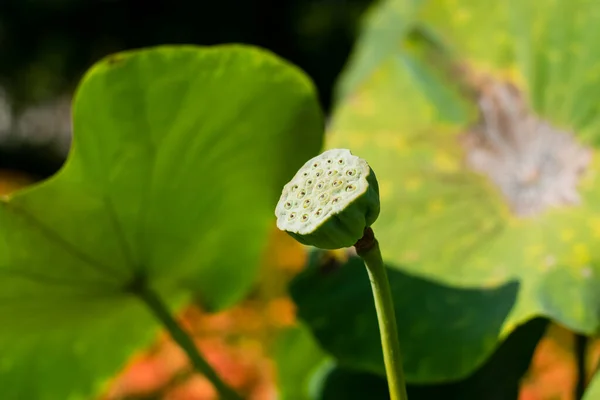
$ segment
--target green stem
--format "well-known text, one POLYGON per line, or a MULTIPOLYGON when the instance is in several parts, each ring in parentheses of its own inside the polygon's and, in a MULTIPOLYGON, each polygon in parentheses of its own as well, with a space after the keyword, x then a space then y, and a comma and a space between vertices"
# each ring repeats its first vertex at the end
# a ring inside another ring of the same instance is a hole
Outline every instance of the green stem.
POLYGON ((222 380, 216 372, 204 358, 198 350, 195 344, 191 338, 178 323, 173 317, 168 309, 157 293, 143 285, 134 291, 150 309, 158 320, 160 321, 170 334, 173 340, 184 350, 191 362, 195 370, 206 377, 213 385, 215 389, 219 394, 219 398, 223 400, 241 400, 242 398, 222 380))
POLYGON ((386 372, 391 400, 407 400, 406 386, 403 369, 395 313, 388 278, 381 254, 378 242, 375 238, 371 228, 367 228, 363 237, 355 245, 357 253, 363 260, 369 275, 376 309, 383 351, 386 372))

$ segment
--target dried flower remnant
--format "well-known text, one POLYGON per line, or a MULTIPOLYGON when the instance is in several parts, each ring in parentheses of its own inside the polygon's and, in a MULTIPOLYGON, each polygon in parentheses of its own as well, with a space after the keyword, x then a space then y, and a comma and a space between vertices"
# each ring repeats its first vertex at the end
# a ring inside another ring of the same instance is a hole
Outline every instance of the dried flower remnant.
POLYGON ((480 121, 470 132, 463 136, 463 145, 466 151, 466 165, 474 171, 486 175, 499 189, 509 204, 514 214, 520 217, 528 217, 536 215, 550 207, 574 205, 578 204, 580 199, 577 189, 578 182, 591 161, 592 150, 578 143, 572 133, 557 129, 533 114, 526 104, 519 90, 511 84, 493 82, 485 84, 479 92, 478 104, 481 116, 480 121))

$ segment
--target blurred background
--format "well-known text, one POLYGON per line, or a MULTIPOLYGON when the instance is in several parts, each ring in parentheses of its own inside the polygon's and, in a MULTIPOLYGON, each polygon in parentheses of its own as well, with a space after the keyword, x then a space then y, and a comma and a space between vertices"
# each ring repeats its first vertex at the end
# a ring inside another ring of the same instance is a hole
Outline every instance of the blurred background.
MULTIPOLYGON (((302 68, 316 82, 323 110, 330 113, 333 86, 349 55, 358 32, 362 15, 371 4, 372 0, 221 0, 217 1, 155 0, 0 0, 0 194, 52 175, 63 163, 70 145, 70 100, 77 83, 87 68, 104 56, 122 50, 162 44, 196 44, 247 43, 267 48, 302 68)), ((198 345, 218 371, 249 399, 263 400, 275 398, 276 378, 269 346, 279 331, 295 324, 294 306, 285 293, 286 284, 305 264, 305 254, 299 246, 284 234, 274 230, 263 268, 263 277, 250 298, 239 306, 218 315, 206 315, 200 307, 190 307, 183 316, 190 330, 194 332, 198 345)), ((101 399, 168 399, 206 400, 215 398, 210 385, 190 371, 180 350, 163 336, 151 349, 133 356, 128 366, 114 380, 101 399)), ((570 399, 575 385, 577 367, 572 350, 577 338, 567 329, 553 325, 537 348, 526 379, 521 382, 519 400, 570 399)))
POLYGON ((69 98, 83 72, 101 57, 117 51, 154 45, 182 43, 205 45, 228 43, 254 44, 269 49, 304 69, 316 83, 323 107, 329 111, 333 83, 346 60, 357 32, 359 18, 371 0, 250 0, 246 1, 128 0, 1 0, 0 5, 0 169, 14 169, 44 176, 51 174, 59 167, 68 148, 68 117, 69 98))

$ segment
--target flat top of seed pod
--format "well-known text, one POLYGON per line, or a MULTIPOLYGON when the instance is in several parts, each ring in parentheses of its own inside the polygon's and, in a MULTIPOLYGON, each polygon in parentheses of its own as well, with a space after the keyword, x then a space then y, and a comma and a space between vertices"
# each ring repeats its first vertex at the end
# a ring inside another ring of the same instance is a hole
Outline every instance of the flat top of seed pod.
POLYGON ((307 161, 299 170, 290 182, 285 185, 275 211, 277 219, 277 225, 279 229, 300 234, 308 234, 312 232, 333 215, 337 214, 368 190, 367 178, 370 173, 370 167, 366 161, 354 155, 347 149, 331 149, 307 161))

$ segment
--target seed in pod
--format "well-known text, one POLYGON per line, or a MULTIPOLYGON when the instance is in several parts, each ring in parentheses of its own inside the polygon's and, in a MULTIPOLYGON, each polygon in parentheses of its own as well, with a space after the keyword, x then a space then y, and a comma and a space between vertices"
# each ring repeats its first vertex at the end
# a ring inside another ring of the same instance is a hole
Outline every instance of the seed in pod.
POLYGON ((376 221, 380 210, 378 184, 375 174, 366 161, 354 155, 347 149, 333 149, 324 152, 305 163, 291 180, 284 187, 275 211, 278 228, 288 233, 301 243, 325 249, 335 249, 353 246, 362 236, 365 229, 376 221))

